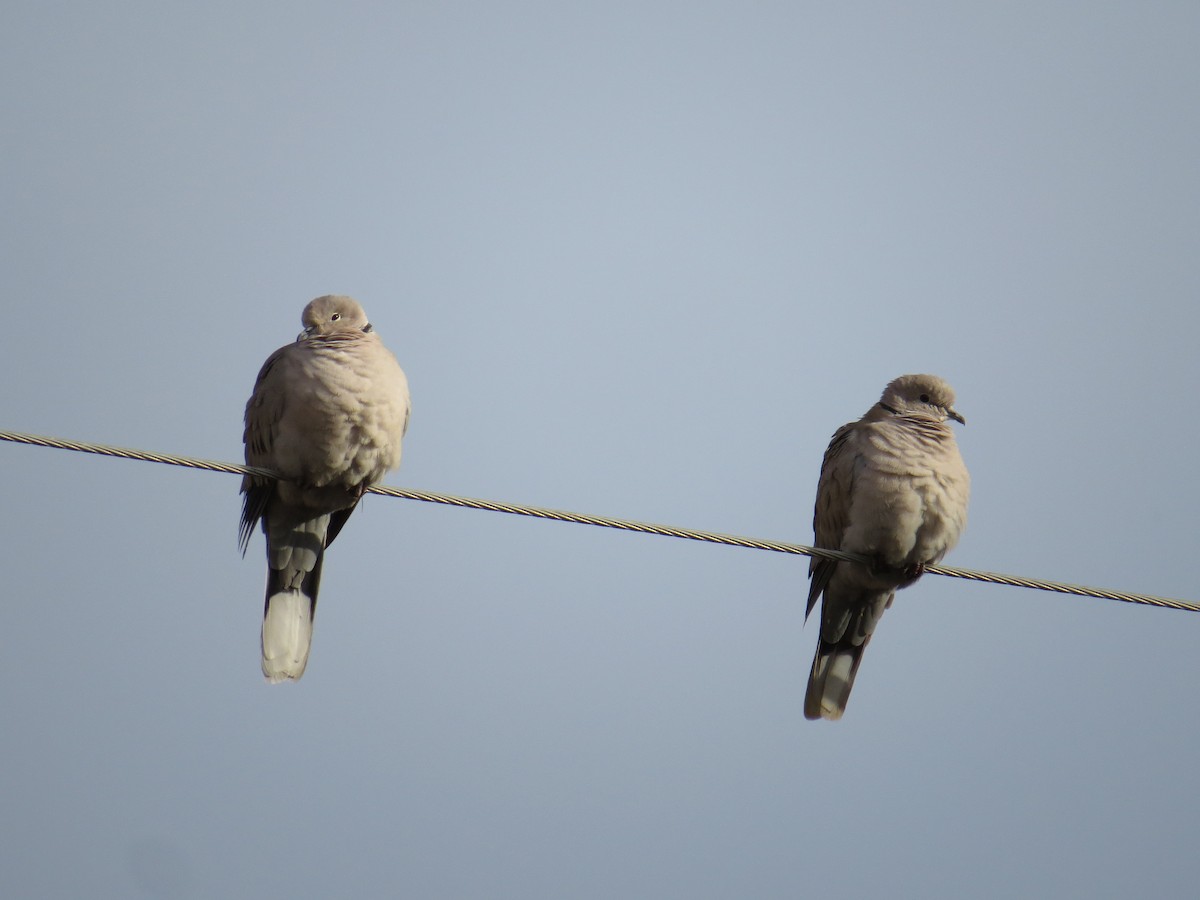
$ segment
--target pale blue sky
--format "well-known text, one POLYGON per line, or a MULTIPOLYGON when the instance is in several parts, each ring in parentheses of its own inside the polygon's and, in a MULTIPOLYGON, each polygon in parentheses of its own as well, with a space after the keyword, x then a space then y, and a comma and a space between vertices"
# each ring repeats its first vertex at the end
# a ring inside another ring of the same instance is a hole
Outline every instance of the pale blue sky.
MULTIPOLYGON (((950 379, 969 422, 959 439, 974 480, 970 527, 949 563, 1200 600, 1195 568, 1200 196, 1200 7, 1190 3, 642 3, 10 3, 0 28, 0 253, 7 282, 0 371, 8 388, 0 427, 231 460, 241 459, 241 411, 263 359, 297 333, 303 304, 327 291, 357 296, 410 376, 415 412, 395 484, 807 543, 820 457, 834 428, 864 412, 894 375, 929 370, 950 379)), ((845 720, 807 723, 800 710, 816 629, 803 627, 804 559, 369 497, 328 556, 311 663, 299 685, 268 687, 258 672, 263 544, 237 554, 237 478, 2 444, 6 581, 0 612, 0 886, 8 897, 179 897, 660 898, 1180 896, 1193 894, 1200 616, 927 577, 898 596, 866 658, 845 720)))

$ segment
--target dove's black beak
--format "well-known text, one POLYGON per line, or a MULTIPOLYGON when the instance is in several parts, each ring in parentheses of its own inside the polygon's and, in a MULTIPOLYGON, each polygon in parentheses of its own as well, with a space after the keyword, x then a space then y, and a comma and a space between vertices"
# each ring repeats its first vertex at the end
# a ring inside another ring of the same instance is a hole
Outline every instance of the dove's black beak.
POLYGON ((965 426, 966 422, 965 417, 963 416, 953 408, 948 408, 946 410, 948 418, 952 419, 965 426))

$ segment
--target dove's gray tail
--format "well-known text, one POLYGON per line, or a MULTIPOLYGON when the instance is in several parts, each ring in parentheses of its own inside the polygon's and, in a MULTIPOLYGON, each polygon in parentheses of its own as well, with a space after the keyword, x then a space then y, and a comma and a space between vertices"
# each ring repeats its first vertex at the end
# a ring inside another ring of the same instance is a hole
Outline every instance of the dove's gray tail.
POLYGON ((840 719, 844 713, 854 681, 867 641, 857 645, 844 641, 829 643, 822 640, 818 645, 810 674, 804 707, 804 714, 807 719, 823 718, 833 720, 840 719))
POLYGON ((848 599, 843 595, 831 597, 826 590, 822 615, 822 633, 818 643, 809 679, 804 706, 806 719, 840 719, 844 713, 864 651, 883 612, 891 603, 895 592, 858 592, 848 599))
POLYGON ((268 572, 262 634, 262 671, 269 683, 299 679, 305 671, 309 654, 329 517, 325 515, 288 527, 268 527, 268 572))

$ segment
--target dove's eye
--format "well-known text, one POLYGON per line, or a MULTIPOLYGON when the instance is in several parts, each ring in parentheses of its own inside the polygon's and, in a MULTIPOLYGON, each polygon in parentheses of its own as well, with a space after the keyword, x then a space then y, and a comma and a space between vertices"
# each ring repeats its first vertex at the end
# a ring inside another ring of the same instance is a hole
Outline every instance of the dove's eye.
POLYGON ((336 321, 340 320, 341 316, 341 314, 339 313, 335 313, 331 315, 331 321, 336 321))
POLYGON ((919 400, 924 403, 928 403, 930 400, 930 396, 924 393, 919 396, 919 400))

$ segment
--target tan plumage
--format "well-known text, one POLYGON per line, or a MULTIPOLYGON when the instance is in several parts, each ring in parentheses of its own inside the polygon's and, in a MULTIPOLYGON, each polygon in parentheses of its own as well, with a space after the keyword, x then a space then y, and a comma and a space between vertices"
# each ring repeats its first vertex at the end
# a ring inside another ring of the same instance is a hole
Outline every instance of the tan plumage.
POLYGON ((410 408, 407 381, 394 356, 383 345, 358 303, 349 297, 329 295, 310 301, 302 315, 303 330, 295 342, 278 349, 264 363, 245 411, 245 456, 247 464, 275 470, 282 480, 244 478, 240 541, 244 553, 255 525, 261 520, 267 544, 268 577, 262 634, 262 667, 269 682, 300 678, 306 668, 324 552, 337 536, 367 487, 379 481, 385 472, 398 466, 410 408))
POLYGON ((865 648, 884 610, 890 606, 896 590, 916 582, 925 565, 937 563, 957 542, 966 523, 970 479, 947 420, 964 421, 954 408, 954 392, 944 380, 932 375, 905 375, 889 383, 880 400, 861 419, 837 429, 824 456, 814 512, 815 545, 860 554, 875 561, 873 566, 814 558, 810 564, 809 614, 822 596, 821 630, 805 700, 805 717, 835 719, 842 717, 865 648))

